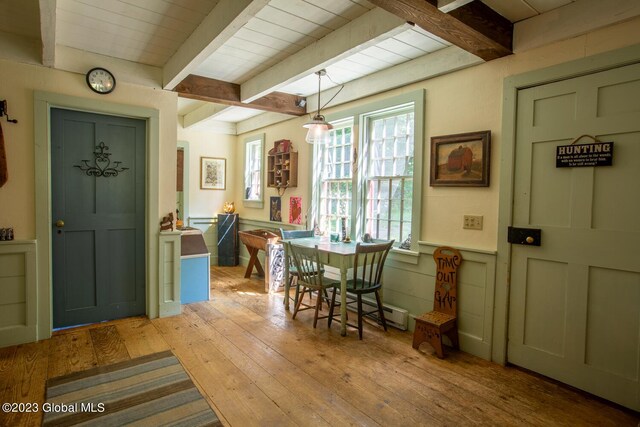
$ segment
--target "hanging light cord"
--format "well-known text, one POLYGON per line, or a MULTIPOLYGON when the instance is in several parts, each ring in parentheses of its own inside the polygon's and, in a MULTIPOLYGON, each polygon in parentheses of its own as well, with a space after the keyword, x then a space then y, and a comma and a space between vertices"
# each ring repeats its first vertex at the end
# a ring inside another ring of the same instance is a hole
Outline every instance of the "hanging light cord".
MULTIPOLYGON (((340 84, 334 81, 333 80, 327 72, 326 74, 327 78, 333 83, 336 85, 340 85, 341 86, 339 90, 322 106, 323 110, 332 100, 344 89, 345 85, 344 83, 342 84, 340 84)), ((320 100, 320 95, 319 97, 319 102, 320 100)))
MULTIPOLYGON (((336 85, 340 85, 340 88, 321 108, 320 103, 321 83, 321 79, 322 75, 318 74, 318 81, 319 79, 318 88, 318 109, 315 115, 318 115, 319 115, 321 110, 325 108, 344 88, 346 84, 340 84, 334 81, 325 70, 325 75, 330 81, 336 85)), ((309 118, 311 119, 315 116, 309 113, 309 118)))

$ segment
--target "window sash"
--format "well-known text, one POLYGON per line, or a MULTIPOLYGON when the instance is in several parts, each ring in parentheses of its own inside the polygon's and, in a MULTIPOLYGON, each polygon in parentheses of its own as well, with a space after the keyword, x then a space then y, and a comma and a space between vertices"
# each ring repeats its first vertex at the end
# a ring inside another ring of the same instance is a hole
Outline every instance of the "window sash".
POLYGON ((255 140, 246 142, 245 163, 245 189, 244 200, 262 200, 261 188, 262 166, 262 140, 255 140))
POLYGON ((344 217, 346 230, 352 230, 351 218, 353 205, 352 196, 353 181, 352 174, 353 126, 351 120, 335 125, 326 144, 318 146, 316 153, 318 153, 320 171, 319 176, 319 197, 318 220, 320 229, 328 233, 341 233, 342 227, 342 221, 344 217))
POLYGON ((366 134, 364 135, 366 159, 366 166, 363 172, 364 204, 363 232, 369 234, 374 238, 389 240, 394 239, 395 245, 399 245, 411 234, 412 218, 414 155, 414 109, 406 108, 390 109, 380 114, 373 114, 366 116, 366 134))
POLYGON ((393 239, 401 244, 411 233, 411 224, 413 177, 386 177, 384 178, 371 178, 366 181, 367 190, 364 221, 364 232, 369 234, 374 238, 389 240, 393 239))

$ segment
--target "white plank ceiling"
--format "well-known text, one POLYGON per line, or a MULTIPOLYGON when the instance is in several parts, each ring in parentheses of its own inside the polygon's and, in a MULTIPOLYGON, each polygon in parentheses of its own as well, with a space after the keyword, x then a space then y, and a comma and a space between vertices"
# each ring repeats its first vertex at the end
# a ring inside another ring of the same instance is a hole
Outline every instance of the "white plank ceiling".
POLYGON ((149 65, 163 66, 171 56, 186 40, 218 2, 217 0, 57 0, 56 42, 69 47, 149 65))
MULTIPOLYGON (((211 19, 218 4, 232 4, 227 0, 57 0, 55 44, 116 58, 162 68, 189 40, 205 19, 211 19)), ((375 8, 372 4, 365 0, 262 0, 251 3, 255 10, 243 21, 205 58, 201 58, 189 69, 190 73, 242 85, 292 55, 306 48, 375 8)), ((449 43, 415 26, 339 59, 326 66, 328 77, 322 79, 322 90, 358 79, 393 66, 427 55, 448 47, 449 43)), ((34 39, 40 37, 39 0, 0 0, 0 31, 34 39)), ((534 17, 579 0, 481 0, 487 5, 514 23, 534 17)), ((317 92, 317 76, 310 72, 281 87, 277 91, 304 96, 317 92)), ((213 118, 217 121, 237 122, 259 114, 258 110, 233 107, 217 113, 213 118)), ((203 106, 202 101, 180 100, 178 115, 188 114, 203 106)))

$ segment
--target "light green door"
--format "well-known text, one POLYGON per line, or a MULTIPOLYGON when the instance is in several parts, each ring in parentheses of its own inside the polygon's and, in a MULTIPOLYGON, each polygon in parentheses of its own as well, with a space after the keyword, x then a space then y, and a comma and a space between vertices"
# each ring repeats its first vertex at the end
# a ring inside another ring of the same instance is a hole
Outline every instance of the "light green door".
POLYGON ((517 131, 513 216, 513 227, 541 228, 541 247, 512 245, 508 357, 509 362, 546 375, 636 410, 640 409, 640 64, 522 90, 518 94, 517 131), (556 146, 569 144, 577 137, 584 134, 596 136, 600 141, 614 141, 613 166, 598 167, 555 168, 556 146))

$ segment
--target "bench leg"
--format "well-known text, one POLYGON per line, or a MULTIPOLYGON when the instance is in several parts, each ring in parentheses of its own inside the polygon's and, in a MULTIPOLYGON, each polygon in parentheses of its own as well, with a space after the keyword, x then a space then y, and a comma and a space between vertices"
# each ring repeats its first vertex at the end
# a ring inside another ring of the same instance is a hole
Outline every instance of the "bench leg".
POLYGON ((414 349, 418 349, 421 343, 427 341, 426 334, 426 325, 417 319, 416 318, 416 322, 413 337, 413 342, 412 346, 414 349))
POLYGON ((443 347, 441 337, 441 333, 438 327, 420 321, 416 319, 416 324, 413 339, 413 348, 418 349, 421 343, 426 341, 431 344, 439 358, 444 358, 443 347))
POLYGON ((434 348, 437 355, 440 359, 444 359, 444 353, 443 349, 441 333, 437 328, 432 328, 427 333, 427 337, 429 342, 434 348))
POLYGON ((457 326, 456 326, 449 330, 446 334, 446 335, 450 340, 454 349, 459 349, 459 342, 457 326))

